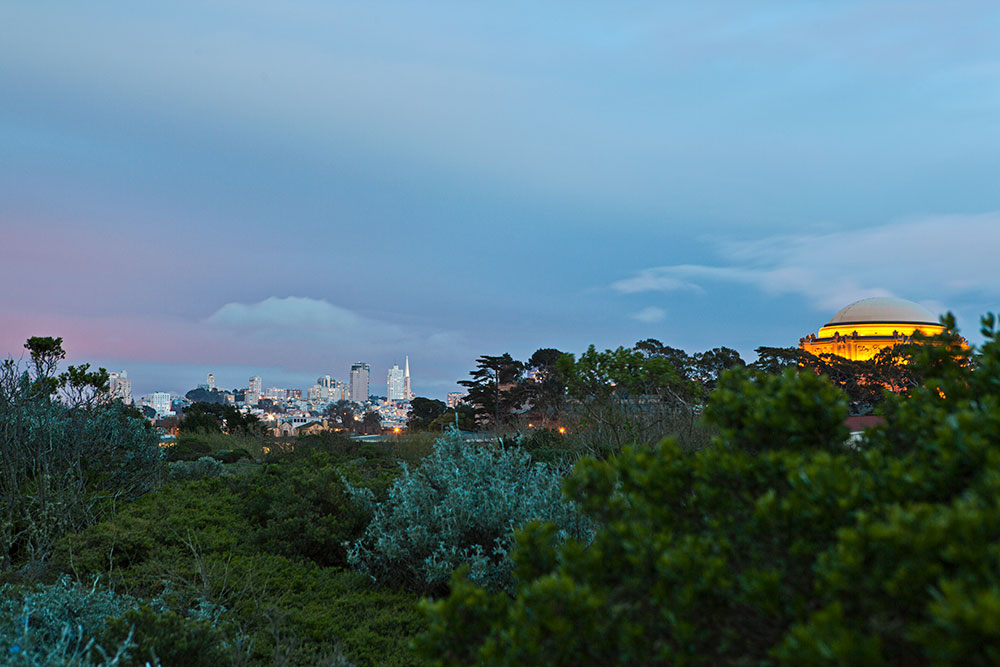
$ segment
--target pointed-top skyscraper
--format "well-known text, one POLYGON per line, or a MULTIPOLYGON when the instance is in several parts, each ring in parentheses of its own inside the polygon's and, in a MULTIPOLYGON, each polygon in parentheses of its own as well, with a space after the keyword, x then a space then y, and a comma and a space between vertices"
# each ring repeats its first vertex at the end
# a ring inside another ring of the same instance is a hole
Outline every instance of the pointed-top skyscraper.
POLYGON ((405 358, 405 365, 403 383, 403 396, 405 401, 411 401, 413 397, 411 389, 410 372, 409 368, 408 355, 405 358))

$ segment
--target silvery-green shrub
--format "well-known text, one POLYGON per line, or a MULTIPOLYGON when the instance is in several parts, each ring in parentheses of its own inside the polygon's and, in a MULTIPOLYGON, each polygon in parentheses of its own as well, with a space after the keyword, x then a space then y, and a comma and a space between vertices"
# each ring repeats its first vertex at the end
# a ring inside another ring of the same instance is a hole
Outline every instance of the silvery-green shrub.
POLYGON ((96 582, 91 587, 75 583, 68 577, 64 577, 54 584, 30 587, 0 586, 0 664, 29 667, 60 666, 118 665, 132 643, 130 635, 117 646, 100 647, 96 639, 105 631, 108 617, 119 617, 137 605, 134 599, 99 589, 96 582))
POLYGON ((377 580, 432 592, 444 590, 453 571, 467 563, 469 580, 493 590, 513 590, 512 563, 508 554, 514 542, 514 530, 531 521, 553 522, 560 537, 588 538, 590 526, 561 495, 562 470, 532 461, 531 456, 518 447, 486 446, 465 441, 453 428, 436 442, 432 453, 414 471, 404 465, 385 502, 377 503, 360 491, 352 492, 359 502, 369 504, 374 515, 363 536, 349 548, 348 562, 377 580))
POLYGON ((74 402, 53 392, 59 381, 49 375, 31 376, 10 359, 0 362, 0 570, 44 563, 60 535, 94 523, 122 501, 131 500, 157 487, 162 474, 162 456, 155 431, 136 410, 97 392, 74 402))
POLYGON ((170 480, 196 480, 219 476, 223 474, 224 468, 223 464, 216 459, 210 456, 204 456, 194 461, 175 461, 167 463, 167 475, 170 480))

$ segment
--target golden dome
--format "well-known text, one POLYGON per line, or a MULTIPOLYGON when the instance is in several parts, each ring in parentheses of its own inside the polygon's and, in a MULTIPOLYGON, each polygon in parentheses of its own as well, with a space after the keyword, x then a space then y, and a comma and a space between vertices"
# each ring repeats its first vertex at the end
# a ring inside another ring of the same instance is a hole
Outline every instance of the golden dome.
POLYGON ((929 310, 918 304, 907 300, 891 297, 874 297, 860 300, 847 305, 836 313, 826 326, 876 322, 883 323, 927 324, 937 326, 938 320, 929 310))
POLYGON ((893 345, 909 343, 912 335, 916 332, 929 336, 940 334, 944 329, 929 310, 913 302, 893 297, 875 297, 856 301, 839 310, 828 323, 816 333, 800 340, 800 348, 815 355, 829 353, 855 360, 864 360, 872 358, 882 349, 893 345))

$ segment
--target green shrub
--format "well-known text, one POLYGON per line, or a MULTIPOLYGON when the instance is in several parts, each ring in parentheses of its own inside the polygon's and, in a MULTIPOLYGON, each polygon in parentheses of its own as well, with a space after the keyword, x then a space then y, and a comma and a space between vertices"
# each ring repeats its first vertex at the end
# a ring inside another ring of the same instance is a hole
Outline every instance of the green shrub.
POLYGON ((235 463, 243 459, 253 459, 252 455, 244 448, 237 448, 232 450, 221 450, 212 455, 213 457, 222 462, 228 464, 235 463))
POLYGON ((212 446, 200 439, 197 434, 193 435, 185 434, 178 438, 174 444, 166 448, 166 460, 171 462, 186 461, 193 461, 210 455, 212 451, 212 446))
MULTIPOLYGON (((366 575, 322 565, 345 564, 345 543, 359 539, 371 517, 347 498, 345 481, 370 491, 373 499, 384 499, 399 470, 390 457, 359 442, 342 449, 316 447, 284 463, 250 466, 243 473, 173 483, 120 508, 113 517, 81 532, 65 535, 58 543, 52 565, 82 578, 99 573, 118 589, 150 601, 150 609, 132 614, 125 622, 134 623, 138 652, 129 653, 128 660, 146 660, 151 647, 166 665, 169 647, 207 647, 214 637, 222 650, 237 664, 317 664, 397 665, 416 664, 407 644, 425 626, 416 596, 377 588, 366 575)), ((113 622, 112 638, 119 638, 127 627, 113 622)), ((173 665, 191 663, 175 656, 173 665)), ((189 463, 170 463, 178 468, 189 463)))
POLYGON ((789 367, 779 375, 765 373, 744 367, 737 367, 722 373, 705 413, 706 419, 720 429, 719 439, 724 442, 761 451, 772 449, 825 449, 836 452, 841 450, 849 434, 844 422, 848 414, 846 395, 823 376, 789 367))
POLYGON ((360 456, 375 457, 379 456, 378 450, 368 443, 352 439, 347 433, 328 431, 310 435, 305 435, 290 439, 274 440, 268 452, 264 457, 264 461, 270 463, 276 463, 300 461, 309 459, 315 453, 328 455, 333 460, 349 460, 360 456))
POLYGON ((208 553, 253 553, 253 530, 242 510, 243 499, 234 492, 229 478, 221 477, 171 484, 130 504, 123 506, 113 518, 78 533, 67 535, 58 542, 54 551, 53 565, 80 578, 104 574, 114 586, 144 597, 150 597, 159 593, 165 575, 192 580, 198 576, 192 550, 208 553))
MULTIPOLYGON (((264 552, 296 558, 307 558, 321 565, 346 566, 345 543, 355 540, 362 534, 370 519, 370 514, 352 502, 346 491, 341 470, 325 462, 323 454, 314 451, 311 464, 267 464, 257 475, 247 475, 232 486, 242 498, 241 511, 254 529, 253 540, 264 552)), ((364 482, 356 467, 348 466, 348 472, 358 484, 364 482)), ((383 488, 389 483, 386 479, 380 484, 383 488)))
POLYGON ((349 552, 350 563, 380 582, 405 585, 415 589, 436 592, 444 590, 453 570, 467 562, 471 579, 492 589, 512 588, 511 563, 508 552, 513 543, 513 529, 532 520, 548 520, 558 525, 563 537, 589 535, 589 525, 578 516, 572 505, 562 502, 560 471, 532 461, 529 454, 518 448, 495 449, 466 442, 458 432, 451 428, 435 445, 433 453, 413 472, 407 466, 393 485, 385 502, 374 504, 372 520, 362 537, 354 543, 349 552))
POLYGON ((171 461, 195 460, 203 456, 212 456, 225 463, 232 463, 244 458, 252 460, 263 460, 270 445, 275 441, 271 438, 254 432, 237 431, 231 435, 219 432, 190 431, 181 433, 174 444, 166 448, 167 459, 171 461))
POLYGON ((221 667, 233 663, 233 654, 227 647, 222 633, 208 620, 192 619, 170 610, 157 611, 147 604, 126 612, 121 617, 109 619, 103 638, 104 645, 120 645, 130 639, 136 645, 124 655, 119 664, 128 667, 142 667, 148 664, 177 665, 187 667, 221 667))

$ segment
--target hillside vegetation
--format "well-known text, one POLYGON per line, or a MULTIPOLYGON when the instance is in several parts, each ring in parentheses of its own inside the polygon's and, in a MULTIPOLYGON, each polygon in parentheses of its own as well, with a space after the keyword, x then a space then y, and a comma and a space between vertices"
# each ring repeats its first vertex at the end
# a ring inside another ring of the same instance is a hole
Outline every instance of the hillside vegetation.
MULTIPOLYGON (((996 664, 1000 659, 1000 347, 993 317, 985 318, 981 349, 965 349, 955 334, 904 351, 912 386, 879 399, 886 423, 849 447, 843 422, 852 399, 824 375, 794 364, 765 368, 732 363, 693 386, 670 364, 670 348, 650 346, 546 361, 564 391, 545 400, 576 417, 572 433, 500 431, 492 443, 468 443, 455 431, 441 435, 429 450, 421 439, 362 445, 336 434, 312 436, 223 463, 246 435, 213 435, 199 460, 166 462, 146 421, 125 407, 102 399, 104 376, 84 366, 56 375, 62 347, 53 338, 28 341, 33 360, 24 370, 7 361, 0 383, 0 489, 4 500, 0 529, 0 656, 15 665, 586 664, 996 664)), ((499 424, 505 414, 496 402, 482 416, 499 424)))

